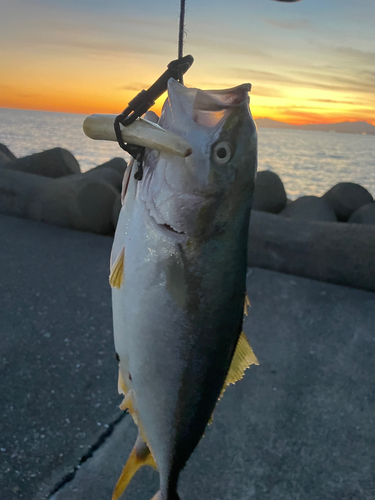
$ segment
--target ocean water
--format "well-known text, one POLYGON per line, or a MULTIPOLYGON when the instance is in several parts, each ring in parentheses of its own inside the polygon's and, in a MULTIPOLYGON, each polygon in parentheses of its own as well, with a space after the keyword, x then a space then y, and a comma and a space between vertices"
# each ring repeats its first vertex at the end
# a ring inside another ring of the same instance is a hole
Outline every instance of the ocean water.
POLYGON ((292 200, 304 195, 313 195, 320 196, 338 182, 354 182, 366 187, 375 198, 375 135, 360 135, 287 129, 286 130, 258 128, 259 142, 259 163, 258 170, 271 170, 275 172, 281 177, 288 195, 292 200))
MULTIPOLYGON (((259 142, 259 161, 258 170, 271 170, 277 173, 284 183, 288 195, 292 200, 304 195, 321 195, 338 182, 356 182, 365 187, 375 198, 375 136, 368 136, 322 132, 286 130, 259 128, 258 132, 259 142)), ((116 156, 121 156, 128 160, 129 156, 115 143, 91 140, 84 135, 81 126, 86 115, 23 110, 0 109, 0 142, 6 145, 18 157, 59 146, 70 150, 80 163, 82 171, 86 171, 116 156)))

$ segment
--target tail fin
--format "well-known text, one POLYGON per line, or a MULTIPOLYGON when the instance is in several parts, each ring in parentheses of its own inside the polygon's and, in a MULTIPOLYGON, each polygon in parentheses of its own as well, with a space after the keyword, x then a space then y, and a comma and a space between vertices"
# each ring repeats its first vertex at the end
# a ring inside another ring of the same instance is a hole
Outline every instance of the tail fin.
POLYGON ((176 491, 170 492, 166 495, 168 496, 164 498, 160 490, 153 496, 154 497, 150 500, 180 500, 180 498, 177 493, 176 491))
POLYGON ((118 480, 112 496, 112 500, 118 500, 124 492, 130 481, 138 470, 143 466, 148 465, 154 467, 156 470, 156 465, 150 450, 147 445, 143 440, 139 434, 130 455, 118 480))

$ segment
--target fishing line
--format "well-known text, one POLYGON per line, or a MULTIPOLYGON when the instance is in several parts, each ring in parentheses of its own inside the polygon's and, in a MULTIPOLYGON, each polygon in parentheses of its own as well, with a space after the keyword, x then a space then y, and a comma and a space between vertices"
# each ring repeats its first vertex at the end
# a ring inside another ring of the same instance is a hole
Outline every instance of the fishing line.
MULTIPOLYGON (((185 0, 180 0, 180 16, 179 23, 178 44, 178 59, 182 59, 183 55, 184 36, 185 18, 186 4, 185 0)), ((179 77, 178 79, 181 84, 183 84, 183 75, 181 71, 179 73, 179 77)))
POLYGON ((145 147, 125 143, 122 136, 120 124, 124 127, 130 125, 138 118, 147 112, 150 107, 154 105, 156 100, 167 90, 168 80, 171 78, 177 79, 183 86, 183 75, 190 67, 195 59, 190 55, 183 57, 184 32, 185 14, 186 0, 180 0, 180 13, 178 39, 178 59, 173 61, 168 65, 167 69, 154 83, 147 91, 143 90, 130 101, 122 113, 116 116, 113 123, 117 141, 120 147, 131 155, 136 161, 137 167, 137 171, 134 176, 136 180, 141 180, 143 176, 143 158, 145 151, 145 147))

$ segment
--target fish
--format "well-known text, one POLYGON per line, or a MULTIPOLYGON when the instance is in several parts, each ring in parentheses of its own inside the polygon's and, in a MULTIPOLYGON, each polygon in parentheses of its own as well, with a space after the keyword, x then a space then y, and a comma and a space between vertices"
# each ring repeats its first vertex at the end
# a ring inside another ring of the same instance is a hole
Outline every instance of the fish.
POLYGON ((186 87, 171 78, 168 83, 168 97, 164 104, 158 124, 161 128, 182 138, 192 148, 187 157, 147 148, 143 160, 143 178, 139 181, 134 178, 136 163, 130 164, 124 176, 121 209, 113 244, 110 263, 115 350, 119 368, 119 392, 125 397, 120 407, 131 414, 139 432, 136 442, 115 488, 112 499, 119 499, 135 472, 144 465, 154 467, 160 474, 160 488, 152 500, 179 500, 177 489, 179 474, 202 437, 220 398, 228 385, 241 379, 249 365, 259 363, 242 330, 243 319, 249 304, 246 292, 247 248, 249 223, 257 164, 257 130, 249 108, 250 83, 223 90, 204 90, 186 87))

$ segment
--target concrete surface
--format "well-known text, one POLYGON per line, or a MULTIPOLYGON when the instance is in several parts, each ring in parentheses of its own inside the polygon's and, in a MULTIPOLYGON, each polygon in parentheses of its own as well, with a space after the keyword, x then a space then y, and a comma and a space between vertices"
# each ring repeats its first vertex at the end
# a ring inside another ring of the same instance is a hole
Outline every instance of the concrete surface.
MULTIPOLYGON (((375 293, 252 268, 248 276, 248 291, 252 306, 244 328, 260 362, 260 367, 251 367, 242 381, 229 388, 218 405, 213 422, 182 474, 179 491, 182 500, 196 499, 217 500, 373 500, 375 496, 375 389, 375 293)), ((116 390, 116 364, 113 357, 107 267, 110 239, 2 216, 0 223, 1 301, 7 300, 1 310, 3 332, 0 341, 3 362, 1 376, 1 441, 3 473, 0 480, 0 499, 108 500, 136 437, 136 428, 128 415, 111 426, 118 418, 116 390), (91 458, 87 454, 90 445, 96 448, 91 458)), ((158 488, 158 474, 146 468, 134 478, 124 498, 149 500, 158 488)))
POLYGON ((75 467, 108 430, 108 426, 122 414, 117 408, 117 368, 113 350, 110 288, 108 284, 108 258, 112 242, 111 238, 69 230, 6 216, 0 216, 0 441, 0 500, 30 499, 41 489, 47 492, 75 467))
MULTIPOLYGON (((375 375, 375 294, 262 270, 254 269, 249 273, 248 287, 252 308, 244 328, 260 362, 260 367, 251 367, 242 381, 227 390, 215 413, 214 420, 182 475, 179 491, 182 500, 196 499, 219 500, 234 499, 279 500, 283 499, 308 500, 369 500, 375 498, 375 470, 373 466, 375 455, 375 396, 373 383, 375 375)), ((111 437, 78 472, 73 480, 54 496, 53 500, 89 500, 110 499, 111 492, 136 436, 134 425, 126 418, 111 437)), ((150 468, 134 478, 125 498, 150 500, 157 489, 157 475, 150 468)))

